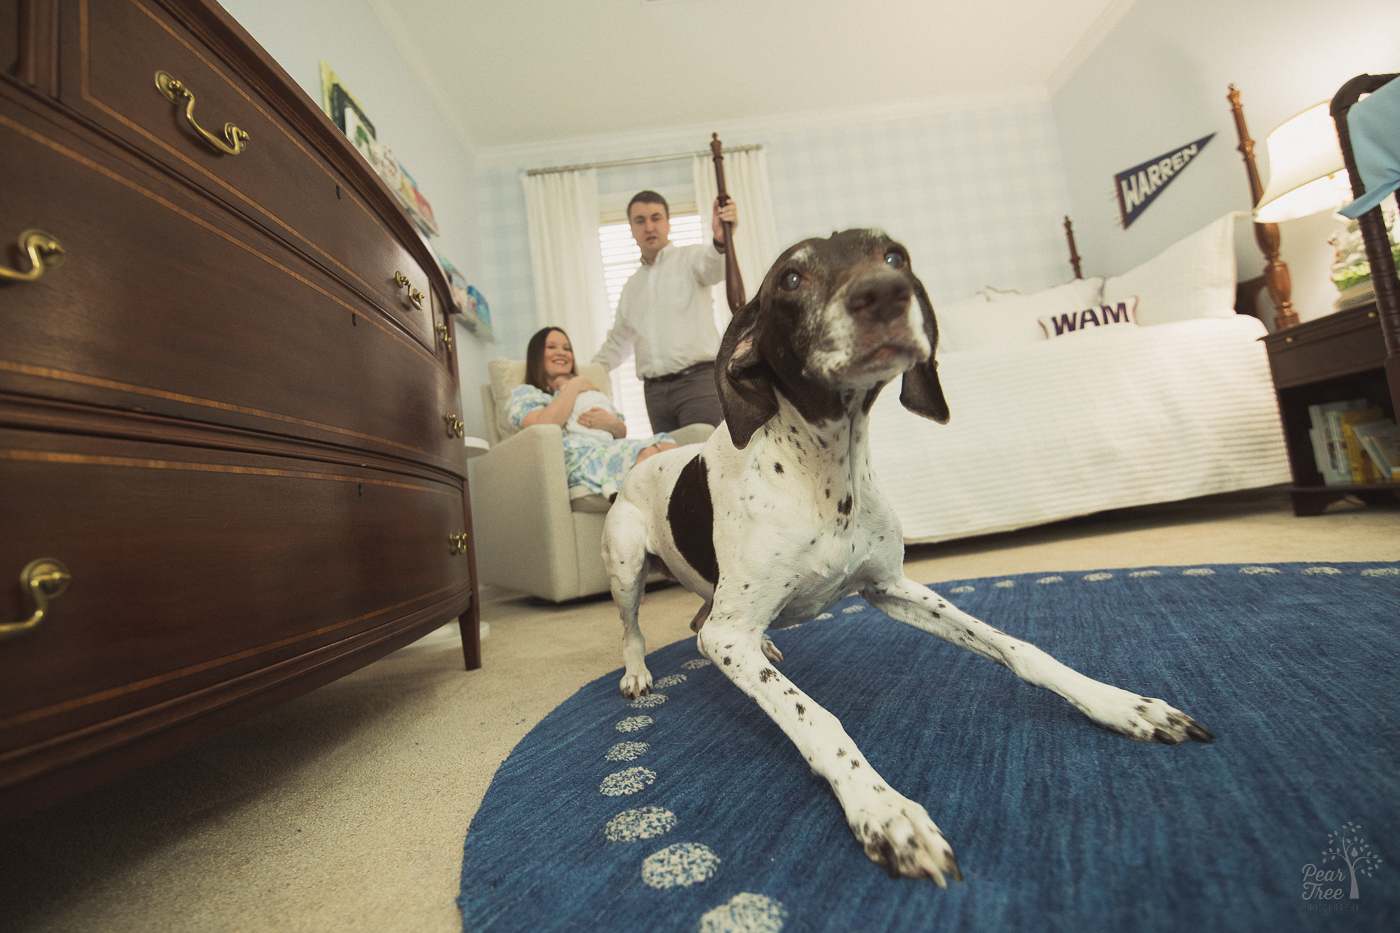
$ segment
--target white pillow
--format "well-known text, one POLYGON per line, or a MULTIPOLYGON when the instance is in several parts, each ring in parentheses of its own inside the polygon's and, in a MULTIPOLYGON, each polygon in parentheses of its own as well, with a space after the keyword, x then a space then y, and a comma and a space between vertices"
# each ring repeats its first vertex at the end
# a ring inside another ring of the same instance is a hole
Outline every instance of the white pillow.
POLYGON ((1092 306, 1076 312, 1067 312, 1056 315, 1042 316, 1039 321, 1046 336, 1052 338, 1098 332, 1109 329, 1136 326, 1135 312, 1137 303, 1136 296, 1126 300, 1092 306))
MULTIPOLYGON (((1029 295, 991 292, 994 298, 987 302, 978 295, 948 307, 952 334, 951 349, 958 351, 989 349, 1038 342, 1047 339, 1039 317, 1075 312, 1099 304, 1103 278, 1094 277, 1087 279, 1079 279, 1029 295)), ((945 311, 935 311, 942 336, 945 311)))
POLYGON ((988 300, 982 295, 975 295, 970 298, 944 305, 936 305, 934 311, 938 332, 937 352, 955 352, 965 348, 961 345, 968 340, 975 340, 975 333, 981 319, 990 307, 988 300))
POLYGON ((1230 317, 1234 315, 1236 264, 1233 229, 1236 218, 1247 216, 1244 212, 1230 212, 1198 231, 1172 245, 1152 259, 1119 276, 1108 278, 1105 283, 1103 301, 1115 304, 1134 296, 1138 297, 1137 322, 1143 326, 1204 317, 1230 317))
POLYGON ((1027 295, 993 293, 988 310, 971 340, 971 347, 964 342, 959 343, 960 349, 994 349, 1006 346, 1033 343, 1045 340, 1046 334, 1040 323, 1040 317, 1076 312, 1100 304, 1103 281, 1099 276, 1086 279, 1077 279, 1065 284, 1027 295))

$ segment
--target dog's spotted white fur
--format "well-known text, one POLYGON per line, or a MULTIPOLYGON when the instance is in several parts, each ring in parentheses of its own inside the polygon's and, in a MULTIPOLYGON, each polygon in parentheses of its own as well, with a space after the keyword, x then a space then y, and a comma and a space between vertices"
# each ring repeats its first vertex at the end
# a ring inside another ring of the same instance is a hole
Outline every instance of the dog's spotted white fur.
POLYGON ((924 808, 889 787, 835 718, 773 666, 781 657, 764 630, 809 621, 855 591, 892 618, 969 649, 1032 683, 1055 691, 1099 724, 1136 740, 1169 744, 1212 737, 1189 717, 1165 704, 1089 679, 1035 648, 959 610, 931 590, 904 577, 901 524, 876 484, 869 457, 867 412, 875 390, 906 370, 922 365, 935 390, 919 413, 939 418, 942 396, 929 362, 937 333, 922 288, 904 266, 913 289, 886 288, 879 315, 866 313, 850 295, 865 275, 888 286, 891 245, 882 235, 861 232, 869 242, 858 268, 823 262, 825 241, 808 241, 775 263, 756 299, 731 325, 721 380, 758 360, 785 352, 761 332, 767 318, 786 314, 784 339, 801 357, 801 376, 774 365, 774 412, 737 445, 729 427, 737 412, 726 398, 726 419, 706 444, 663 452, 633 469, 607 518, 602 547, 624 625, 622 695, 634 699, 653 686, 638 621, 639 597, 654 554, 683 584, 706 600, 695 621, 699 650, 778 723, 814 771, 827 779, 866 854, 894 876, 962 879, 950 846, 924 808), (686 557, 697 554, 695 540, 678 542, 669 505, 683 471, 697 457, 702 458, 712 510, 715 583, 686 557), (824 416, 814 421, 803 414, 801 392, 825 392, 824 416), (799 270, 803 288, 781 288, 785 271, 799 270))

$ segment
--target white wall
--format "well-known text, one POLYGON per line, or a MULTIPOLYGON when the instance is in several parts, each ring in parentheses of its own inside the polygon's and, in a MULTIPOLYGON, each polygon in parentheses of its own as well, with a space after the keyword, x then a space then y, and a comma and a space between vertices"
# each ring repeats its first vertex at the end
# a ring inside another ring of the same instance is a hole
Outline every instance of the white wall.
MULTIPOLYGON (((1343 4, 1294 0, 1137 0, 1083 64, 1050 96, 1062 148, 1071 208, 1085 271, 1108 274, 1126 271, 1229 210, 1253 206, 1226 95, 1231 82, 1239 89, 1251 137, 1256 139, 1261 175, 1267 184, 1268 168, 1264 142, 1269 132, 1288 118, 1333 95, 1345 81, 1358 74, 1400 72, 1400 4, 1392 0, 1356 0, 1343 4), (1218 135, 1126 232, 1120 227, 1113 175, 1213 132, 1218 135)), ((1282 254, 1292 271, 1295 308, 1303 321, 1330 312, 1336 293, 1326 275, 1332 252, 1325 242, 1333 227, 1327 215, 1281 224, 1282 254)), ((1247 222, 1237 228, 1237 255, 1241 280, 1261 274, 1263 262, 1247 222)))
MULTIPOLYGON (((379 139, 389 145, 430 202, 442 234, 429 242, 476 284, 480 274, 475 202, 475 155, 470 141, 440 113, 370 5, 362 0, 221 0, 222 5, 279 63, 318 106, 321 100, 319 60, 326 60, 372 119, 379 139)), ((485 361, 499 354, 459 326, 457 344, 463 391, 462 413, 469 434, 484 435, 477 385, 484 380, 485 361)))
MULTIPOLYGON (((498 329, 498 344, 505 355, 520 356, 535 324, 522 176, 525 169, 703 150, 715 130, 727 145, 762 144, 766 149, 779 241, 784 247, 804 238, 856 226, 881 227, 906 244, 935 304, 964 298, 986 285, 1032 291, 1072 278, 1062 226, 1068 203, 1054 125, 1045 93, 1035 89, 990 98, 944 101, 896 110, 790 116, 743 123, 677 129, 645 137, 604 137, 542 146, 483 150, 479 165, 483 274, 498 329)), ((599 170, 601 193, 691 184, 689 161, 599 170)))

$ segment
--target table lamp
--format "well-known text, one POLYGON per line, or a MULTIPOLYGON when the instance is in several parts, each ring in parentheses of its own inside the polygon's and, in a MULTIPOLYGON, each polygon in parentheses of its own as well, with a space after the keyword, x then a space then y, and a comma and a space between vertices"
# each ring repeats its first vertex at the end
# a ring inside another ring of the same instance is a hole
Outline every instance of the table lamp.
POLYGON ((1334 210, 1351 199, 1351 187, 1328 102, 1323 102, 1286 121, 1267 136, 1266 147, 1269 157, 1269 181, 1255 208, 1254 217, 1259 223, 1276 223, 1308 216, 1324 210, 1334 210))

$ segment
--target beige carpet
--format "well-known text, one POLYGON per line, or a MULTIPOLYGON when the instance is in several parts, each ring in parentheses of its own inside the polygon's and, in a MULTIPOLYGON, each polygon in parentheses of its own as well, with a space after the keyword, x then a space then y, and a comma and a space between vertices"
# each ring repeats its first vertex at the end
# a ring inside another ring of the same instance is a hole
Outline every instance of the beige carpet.
MULTIPOLYGON (((450 626, 336 683, 219 734, 186 752, 18 823, 0 826, 0 930, 157 933, 161 931, 451 931, 461 928, 455 904, 464 833, 499 764, 531 727, 582 685, 620 666, 620 626, 610 601, 544 608, 506 592, 483 593, 484 669, 463 673, 456 627, 450 626)), ((1400 507, 1368 508, 1340 504, 1320 518, 1294 519, 1282 490, 1266 490, 1111 513, 1016 533, 909 549, 909 574, 923 582, 1027 572, 1231 562, 1400 560, 1400 507)), ((686 637, 697 599, 675 587, 650 594, 642 615, 652 648, 686 637)), ((1014 619, 994 622, 1014 633, 1014 619)))

